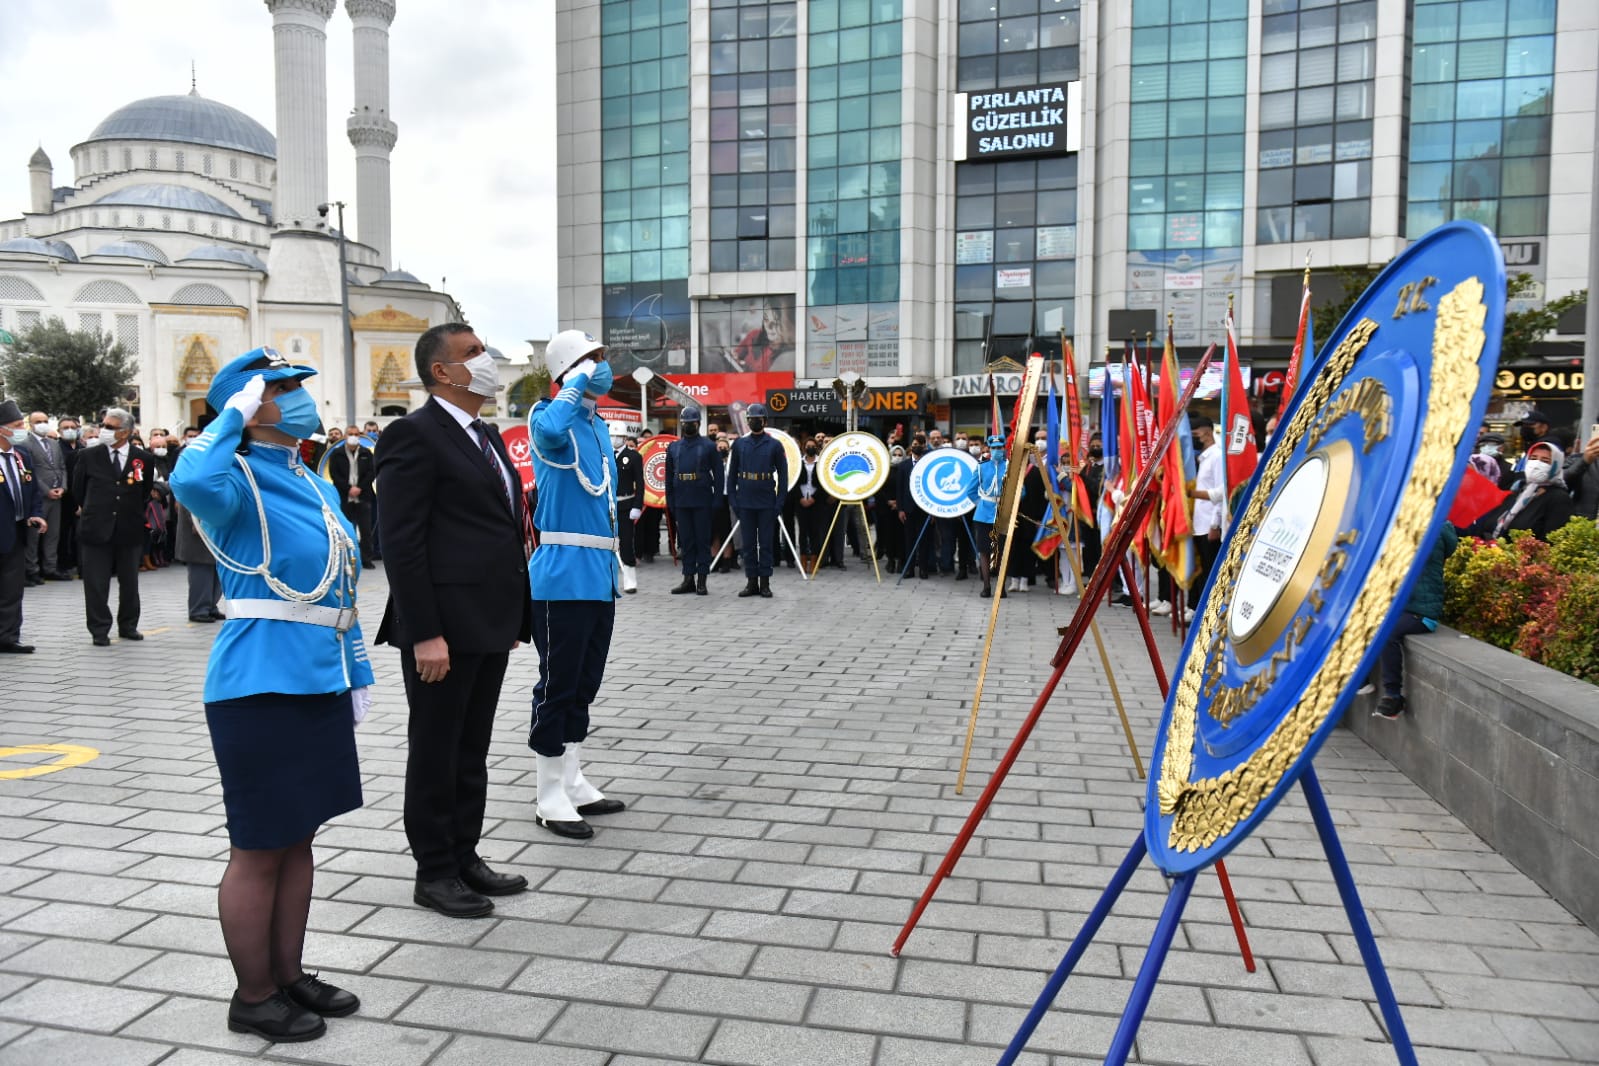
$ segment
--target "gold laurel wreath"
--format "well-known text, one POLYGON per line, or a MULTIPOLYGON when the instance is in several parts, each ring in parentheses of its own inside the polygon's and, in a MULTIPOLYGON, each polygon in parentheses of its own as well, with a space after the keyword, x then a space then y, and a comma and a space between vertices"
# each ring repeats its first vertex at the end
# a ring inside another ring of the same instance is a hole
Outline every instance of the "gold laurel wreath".
MULTIPOLYGON (((1303 695, 1250 758, 1218 777, 1191 781, 1198 700, 1206 656, 1190 654, 1178 683, 1157 789, 1161 815, 1170 815, 1169 845, 1187 853, 1212 845, 1246 818, 1278 783, 1324 723, 1390 609, 1416 557, 1453 468, 1455 452, 1468 423, 1480 371, 1478 363, 1486 338, 1482 282, 1471 276, 1439 301, 1433 337, 1432 363, 1424 425, 1413 466, 1388 537, 1350 611, 1350 616, 1303 695)), ((1372 319, 1362 319, 1341 342, 1287 428, 1287 439, 1276 448, 1244 512, 1212 588, 1230 593, 1274 490, 1295 447, 1378 328, 1372 319)), ((1224 617, 1229 597, 1216 594, 1208 603, 1194 647, 1208 649, 1224 639, 1224 617)))

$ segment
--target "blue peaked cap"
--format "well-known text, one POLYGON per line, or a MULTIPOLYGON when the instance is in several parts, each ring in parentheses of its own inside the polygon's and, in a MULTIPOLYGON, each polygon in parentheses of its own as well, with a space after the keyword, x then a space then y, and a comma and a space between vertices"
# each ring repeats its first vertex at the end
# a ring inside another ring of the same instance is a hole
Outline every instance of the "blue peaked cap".
POLYGON ((222 411, 228 399, 238 392, 257 373, 267 382, 286 379, 302 379, 318 374, 317 368, 292 364, 272 347, 262 347, 250 351, 232 360, 214 376, 206 398, 209 405, 218 412, 222 411))

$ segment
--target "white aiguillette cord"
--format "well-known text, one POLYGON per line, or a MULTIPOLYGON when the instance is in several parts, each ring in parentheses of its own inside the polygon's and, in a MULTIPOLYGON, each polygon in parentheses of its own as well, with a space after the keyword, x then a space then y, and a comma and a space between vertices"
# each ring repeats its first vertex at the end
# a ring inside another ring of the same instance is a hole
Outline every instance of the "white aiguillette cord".
MULTIPOLYGON (((226 555, 206 532, 202 523, 193 523, 220 566, 236 573, 261 577, 273 593, 288 601, 317 604, 325 597, 353 552, 354 545, 327 504, 326 500, 314 486, 309 486, 320 507, 329 541, 329 548, 326 567, 318 585, 310 592, 300 592, 273 576, 269 569, 272 555, 270 537, 263 498, 253 472, 243 456, 236 454, 235 458, 243 472, 254 498, 261 536, 263 558, 260 564, 252 566, 241 563, 226 555)), ((258 440, 251 446, 263 446, 258 440)))

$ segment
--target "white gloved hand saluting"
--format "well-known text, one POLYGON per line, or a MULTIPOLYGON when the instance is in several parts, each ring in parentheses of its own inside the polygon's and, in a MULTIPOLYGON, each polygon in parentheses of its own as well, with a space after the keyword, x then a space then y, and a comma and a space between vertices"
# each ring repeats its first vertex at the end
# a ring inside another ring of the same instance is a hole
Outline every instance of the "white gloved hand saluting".
POLYGON ((565 381, 569 384, 579 376, 591 377, 598 365, 596 360, 592 358, 585 358, 567 372, 565 381))
POLYGON ((632 508, 629 513, 629 520, 635 522, 639 520, 643 512, 638 508, 632 508))
POLYGON ((368 714, 372 703, 372 697, 369 685, 350 689, 354 724, 358 725, 364 721, 368 714))
POLYGON ((238 409, 246 422, 252 419, 264 402, 263 397, 266 384, 263 376, 257 373, 247 381, 242 388, 226 401, 224 409, 238 409))

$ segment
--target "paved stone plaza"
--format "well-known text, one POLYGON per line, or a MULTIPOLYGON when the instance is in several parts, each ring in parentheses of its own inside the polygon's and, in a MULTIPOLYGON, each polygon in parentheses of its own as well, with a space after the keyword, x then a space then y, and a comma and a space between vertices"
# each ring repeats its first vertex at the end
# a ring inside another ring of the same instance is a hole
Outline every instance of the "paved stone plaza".
MULTIPOLYGON (((808 585, 780 570, 771 601, 734 599, 741 576, 712 576, 710 599, 665 594, 675 576, 663 562, 641 568, 641 592, 621 602, 612 660, 587 752, 595 782, 631 804, 584 845, 560 843, 533 823, 533 760, 524 739, 536 659, 529 648, 514 654, 493 751, 485 858, 529 877, 533 891, 498 901, 493 918, 455 922, 414 906, 401 815, 406 716, 395 651, 374 648, 379 688, 374 714, 359 730, 367 805, 322 831, 307 963, 363 997, 363 1009, 314 1043, 273 1047, 224 1026, 232 982, 213 908, 228 845, 199 696, 212 628, 185 623, 183 573, 144 575, 144 644, 91 648, 75 584, 28 590, 26 634, 39 653, 0 659, 0 746, 59 742, 97 748, 100 757, 73 769, 0 783, 0 1065, 218 1066, 256 1059, 380 1066, 624 1066, 692 1062, 762 1066, 967 1066, 994 1062, 1140 826, 1142 794, 1088 642, 976 840, 897 961, 886 950, 1042 683, 1055 633, 1077 601, 1038 590, 1005 600, 966 796, 953 788, 989 603, 952 578, 877 587, 859 562, 808 585)), ((1599 1062, 1599 939, 1350 733, 1339 731, 1317 762, 1422 1063, 1503 1066, 1599 1062)), ((1363 1066, 1396 1062, 1304 805, 1295 795, 1228 861, 1260 967, 1244 973, 1214 877, 1202 878, 1138 1042, 1138 1063, 1220 1066, 1363 1066)), ((1030 1046, 1033 1065, 1100 1063, 1164 897, 1160 876, 1142 871, 1030 1046)), ((1161 703, 1129 611, 1108 607, 1102 617, 1145 754, 1161 703)), ((369 636, 384 602, 381 568, 364 582, 369 636)))

